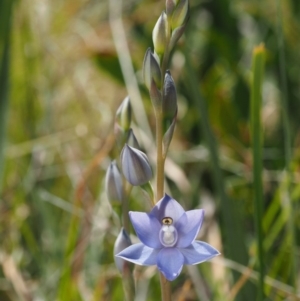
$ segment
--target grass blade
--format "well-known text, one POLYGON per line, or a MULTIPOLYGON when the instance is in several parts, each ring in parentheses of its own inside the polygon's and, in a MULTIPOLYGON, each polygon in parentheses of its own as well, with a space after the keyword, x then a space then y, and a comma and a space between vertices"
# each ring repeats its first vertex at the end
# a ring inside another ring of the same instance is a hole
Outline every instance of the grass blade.
POLYGON ((285 168, 287 173, 288 183, 287 191, 286 195, 288 200, 289 213, 290 219, 289 217, 287 225, 289 231, 291 235, 291 244, 290 244, 292 256, 291 271, 291 279, 292 283, 295 288, 295 291, 297 291, 297 277, 298 257, 294 254, 296 254, 296 233, 295 224, 296 226, 295 217, 295 209, 291 200, 291 184, 290 184, 293 180, 293 174, 290 167, 291 157, 291 149, 292 145, 291 140, 291 136, 289 120, 288 111, 288 88, 286 70, 286 61, 285 54, 283 33, 282 24, 282 14, 281 1, 277 0, 277 36, 279 56, 280 85, 282 90, 281 97, 282 119, 283 122, 284 142, 285 168))
POLYGON ((10 40, 11 18, 13 1, 7 0, 9 1, 1 1, 0 4, 0 195, 2 190, 3 175, 4 171, 4 159, 5 133, 8 107, 9 97, 9 75, 10 53, 10 40))
MULTIPOLYGON (((188 50, 186 49, 185 53, 186 65, 186 86, 190 92, 190 96, 194 104, 193 104, 201 122, 199 124, 199 132, 203 131, 210 154, 210 159, 214 183, 218 197, 221 210, 221 217, 224 224, 225 247, 224 247, 226 256, 235 261, 241 264, 248 265, 249 261, 247 250, 244 241, 244 230, 241 225, 243 224, 241 215, 239 214, 238 203, 226 194, 223 173, 220 166, 217 141, 210 125, 210 123, 205 100, 200 91, 196 73, 192 66, 192 64, 188 50), (239 245, 237 246, 237 241, 239 245)), ((255 295, 255 288, 247 283, 243 289, 239 293, 236 300, 253 300, 255 295)), ((234 279, 237 280, 239 275, 234 272, 234 279)))
POLYGON ((251 131, 252 145, 253 167, 254 202, 255 216, 255 223, 257 239, 257 244, 259 268, 260 277, 259 277, 258 300, 263 300, 264 292, 264 281, 265 275, 263 245, 263 231, 262 227, 263 211, 263 197, 262 174, 262 128, 261 123, 262 87, 265 59, 265 48, 262 44, 253 49, 252 71, 253 79, 252 77, 251 94, 251 131))

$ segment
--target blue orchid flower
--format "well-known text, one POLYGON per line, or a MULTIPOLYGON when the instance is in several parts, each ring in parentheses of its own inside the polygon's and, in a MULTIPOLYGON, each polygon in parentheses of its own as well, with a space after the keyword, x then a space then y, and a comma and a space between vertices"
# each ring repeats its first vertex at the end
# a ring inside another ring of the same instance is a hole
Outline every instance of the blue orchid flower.
POLYGON ((137 235, 141 242, 130 246, 119 253, 116 256, 139 265, 149 266, 150 265, 156 265, 161 273, 171 282, 178 277, 182 269, 183 265, 193 265, 201 263, 210 259, 220 254, 217 250, 210 245, 204 242, 195 240, 200 229, 204 218, 204 209, 198 209, 185 212, 181 205, 167 194, 155 205, 150 213, 138 212, 129 212, 130 218, 137 235))

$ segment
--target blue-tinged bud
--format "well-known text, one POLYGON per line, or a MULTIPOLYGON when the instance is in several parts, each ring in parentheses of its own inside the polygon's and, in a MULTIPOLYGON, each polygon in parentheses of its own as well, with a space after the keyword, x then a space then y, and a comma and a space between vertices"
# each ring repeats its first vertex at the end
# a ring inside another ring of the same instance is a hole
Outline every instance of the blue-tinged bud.
POLYGON ((179 27, 183 25, 188 20, 189 10, 189 5, 188 0, 180 0, 173 12, 171 22, 171 26, 172 30, 174 30, 179 27))
POLYGON ((177 94, 175 84, 169 70, 168 69, 165 75, 163 91, 163 117, 165 118, 169 118, 173 119, 176 114, 177 110, 177 94))
POLYGON ((154 47, 155 52, 161 57, 164 53, 166 49, 167 45, 166 46, 169 33, 167 31, 168 26, 167 25, 168 19, 167 21, 167 16, 165 12, 162 12, 162 13, 157 22, 153 30, 152 35, 152 36, 154 47))
POLYGON ((161 71, 158 63, 150 48, 149 47, 145 55, 143 65, 143 75, 145 84, 150 91, 151 86, 151 82, 153 79, 158 89, 162 88, 161 87, 161 71))
POLYGON ((173 137, 175 127, 176 123, 176 115, 173 119, 171 124, 167 130, 163 137, 163 157, 166 158, 167 154, 171 141, 173 137))
POLYGON ((132 110, 129 97, 127 96, 122 102, 118 109, 117 108, 116 117, 116 122, 120 128, 124 131, 125 131, 129 130, 131 121, 132 111, 132 110))
POLYGON ((139 144, 134 134, 132 129, 130 129, 128 135, 127 140, 127 144, 132 147, 137 149, 141 149, 140 148, 139 144))
POLYGON ((126 143, 121 153, 121 158, 122 172, 127 180, 131 185, 136 186, 142 185, 148 182, 152 176, 152 171, 146 154, 139 150, 135 148, 128 146, 126 143))
POLYGON ((166 0, 166 14, 167 16, 171 16, 173 12, 176 5, 176 4, 175 0, 166 0))
POLYGON ((108 199, 111 202, 116 202, 114 201, 122 202, 124 194, 121 174, 118 168, 115 160, 110 163, 110 165, 107 170, 106 174, 105 183, 105 188, 108 199))
POLYGON ((162 105, 162 94, 160 90, 157 87, 154 81, 155 80, 152 80, 151 85, 149 92, 151 100, 151 101, 155 109, 160 109, 162 105))
POLYGON ((185 24, 173 30, 172 33, 170 43, 170 49, 172 49, 180 38, 184 32, 184 31, 186 27, 186 22, 185 24))
MULTIPOLYGON (((129 236, 124 228, 122 228, 115 242, 114 247, 113 254, 115 255, 119 253, 128 247, 132 244, 129 236)), ((114 256, 115 263, 117 268, 120 272, 122 275, 123 273, 125 264, 129 264, 125 260, 119 257, 114 256)))

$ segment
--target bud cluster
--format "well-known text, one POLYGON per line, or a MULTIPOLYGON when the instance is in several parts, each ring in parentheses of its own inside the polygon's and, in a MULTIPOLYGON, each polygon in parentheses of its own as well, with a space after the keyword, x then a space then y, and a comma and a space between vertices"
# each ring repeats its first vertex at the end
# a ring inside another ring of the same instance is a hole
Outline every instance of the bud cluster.
POLYGON ((170 71, 166 69, 169 58, 170 52, 183 33, 187 23, 189 14, 189 5, 188 0, 166 0, 166 11, 161 14, 156 23, 153 30, 152 35, 154 49, 153 53, 150 47, 146 52, 143 64, 143 72, 144 82, 149 91, 151 101, 155 110, 157 118, 161 118, 161 121, 163 129, 163 155, 165 159, 172 138, 176 122, 177 110, 177 94, 175 84, 170 71))
POLYGON ((116 112, 115 125, 115 131, 118 144, 123 148, 119 160, 115 160, 111 162, 107 170, 106 175, 105 185, 107 196, 110 202, 123 202, 126 193, 124 184, 125 178, 132 186, 139 186, 148 182, 152 176, 152 170, 148 159, 145 153, 140 150, 138 142, 131 128, 130 129, 132 114, 132 110, 129 97, 126 97, 121 104, 116 112))
MULTIPOLYGON (((149 161, 145 153, 140 150, 139 144, 131 128, 132 114, 132 110, 129 97, 127 96, 122 102, 116 112, 114 128, 117 142, 117 147, 121 152, 120 157, 111 162, 107 170, 105 180, 105 188, 108 199, 112 204, 123 204, 122 209, 123 211, 129 206, 125 205, 128 201, 130 186, 139 186, 148 183, 152 176, 152 172, 149 161)), ((114 246, 114 255, 131 245, 129 235, 126 229, 122 228, 118 236, 114 246)), ((130 264, 122 259, 114 257, 116 266, 122 275, 128 279, 131 279, 128 275, 130 264)), ((122 212, 123 216, 128 216, 128 211, 122 212)))
POLYGON ((161 58, 165 55, 169 56, 168 55, 179 39, 182 35, 186 26, 189 16, 189 5, 188 0, 166 0, 166 11, 162 13, 156 23, 152 33, 152 37, 153 41, 154 49, 157 55, 161 58))

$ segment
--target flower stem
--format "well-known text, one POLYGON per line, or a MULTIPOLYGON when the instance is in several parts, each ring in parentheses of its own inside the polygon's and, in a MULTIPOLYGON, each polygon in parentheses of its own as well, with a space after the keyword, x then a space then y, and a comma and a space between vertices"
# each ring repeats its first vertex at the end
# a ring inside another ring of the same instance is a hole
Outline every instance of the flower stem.
POLYGON ((128 210, 129 212, 128 203, 128 195, 127 195, 123 197, 122 204, 122 211, 123 227, 129 235, 130 231, 129 225, 130 225, 129 221, 129 217, 128 210))
MULTIPOLYGON (((135 294, 135 285, 134 278, 132 272, 131 266, 132 264, 128 262, 125 262, 123 270, 122 279, 123 289, 126 301, 130 301, 134 300, 135 294)), ((129 197, 132 187, 128 182, 127 184, 124 178, 123 179, 124 191, 124 195, 122 201, 122 217, 123 227, 129 236, 130 232, 129 209, 129 197)))
MULTIPOLYGON (((157 154, 157 166, 156 189, 156 202, 157 202, 163 197, 164 191, 164 161, 162 150, 163 150, 162 141, 163 137, 162 116, 162 112, 161 110, 156 112, 156 132, 157 154)), ((171 301, 171 289, 170 282, 166 279, 162 273, 160 273, 161 292, 162 300, 163 301, 171 301)))
MULTIPOLYGON (((156 132, 157 154, 157 161, 156 190, 156 202, 157 202, 163 197, 164 191, 164 161, 165 161, 163 157, 163 137, 162 114, 162 110, 157 110, 156 113, 156 132)), ((171 301, 171 291, 170 282, 164 277, 162 273, 160 273, 161 292, 162 300, 163 301, 171 301)))
MULTIPOLYGON (((163 197, 164 193, 164 167, 165 159, 163 156, 163 116, 162 107, 158 110, 156 110, 156 133, 157 155, 157 163, 156 192, 156 203, 163 197)), ((162 301, 171 301, 171 287, 170 282, 166 279, 162 273, 160 273, 161 293, 162 301)), ((163 59, 161 66, 162 84, 161 82, 162 92, 163 96, 164 78, 166 72, 169 55, 168 47, 169 41, 169 37, 166 46, 166 50, 164 54, 163 59)), ((167 30, 170 31, 170 29, 167 30)))
POLYGON ((157 167, 156 188, 156 202, 157 202, 163 197, 164 191, 164 167, 163 148, 162 143, 163 135, 162 116, 162 112, 161 110, 156 113, 156 133, 157 153, 157 167))
POLYGON ((122 279, 123 289, 125 295, 125 299, 126 301, 130 301, 134 300, 135 296, 135 285, 134 280, 131 269, 130 268, 131 263, 127 262, 124 265, 124 270, 122 275, 122 279))
POLYGON ((161 292, 162 297, 162 301, 171 301, 171 287, 170 282, 166 279, 162 273, 160 273, 161 292))

